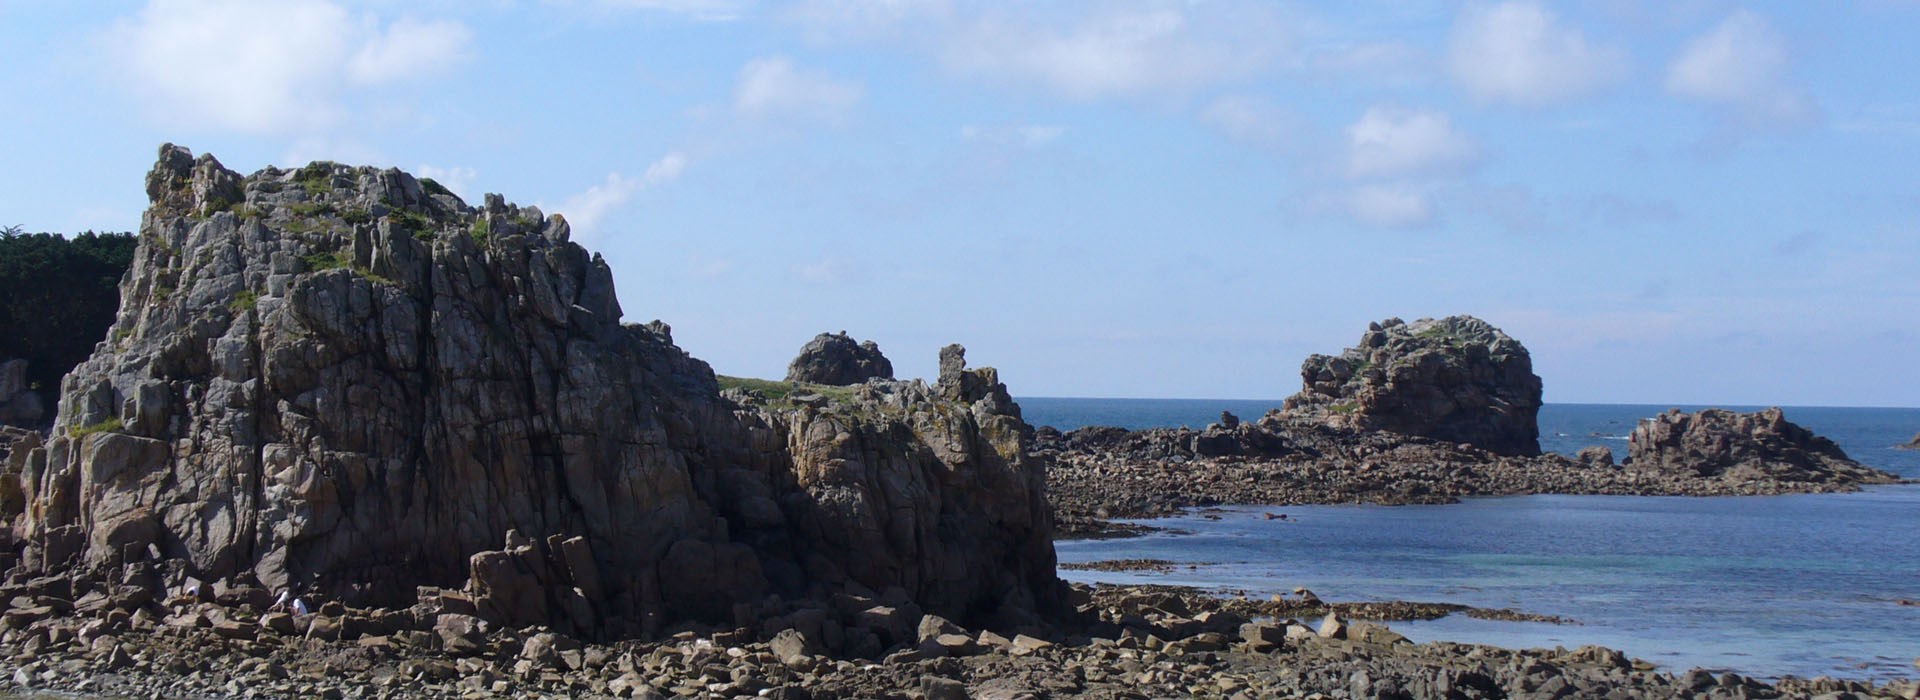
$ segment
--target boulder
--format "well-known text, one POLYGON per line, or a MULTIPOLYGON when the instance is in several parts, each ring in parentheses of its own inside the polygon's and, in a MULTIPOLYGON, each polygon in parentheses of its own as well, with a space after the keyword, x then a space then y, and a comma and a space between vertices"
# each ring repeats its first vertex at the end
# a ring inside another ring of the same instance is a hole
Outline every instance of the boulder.
POLYGON ((1438 319, 1420 319, 1408 324, 1396 318, 1372 324, 1357 345, 1336 356, 1313 354, 1302 365, 1303 388, 1284 403, 1285 412, 1350 428, 1386 431, 1472 445, 1501 455, 1539 455, 1537 415, 1542 402, 1542 382, 1534 373, 1527 348, 1495 327, 1469 315, 1438 319))
POLYGON ((1627 464, 1634 471, 1721 479, 1730 482, 1769 481, 1847 484, 1889 482, 1896 477, 1863 466, 1849 458, 1837 444, 1785 419, 1782 409, 1775 407, 1752 413, 1740 413, 1719 409, 1707 409, 1689 414, 1673 409, 1655 417, 1641 420, 1630 434, 1627 464))
POLYGON ((626 324, 606 261, 570 241, 566 219, 490 195, 475 207, 398 170, 319 163, 240 176, 209 157, 167 144, 146 180, 150 200, 111 336, 65 380, 53 435, 0 481, 0 506, 25 549, 20 565, 41 572, 73 561, 77 574, 110 581, 136 560, 174 578, 245 583, 363 606, 410 607, 422 586, 465 591, 478 617, 514 629, 538 624, 577 638, 602 639, 660 631, 682 621, 733 622, 735 605, 825 595, 848 586, 901 591, 918 609, 974 626, 1061 608, 1065 587, 1055 576, 1043 463, 1027 454, 1033 433, 993 371, 944 366, 940 385, 881 381, 812 405, 746 406, 722 397, 711 367, 675 346, 666 323, 626 324))
POLYGON ((785 381, 832 385, 850 385, 863 383, 871 379, 890 380, 894 378, 892 365, 872 340, 857 342, 843 331, 837 334, 822 333, 804 345, 789 366, 785 381))
POLYGON ((1614 467, 1614 457, 1610 448, 1603 446, 1588 446, 1576 452, 1575 461, 1590 467, 1614 467))

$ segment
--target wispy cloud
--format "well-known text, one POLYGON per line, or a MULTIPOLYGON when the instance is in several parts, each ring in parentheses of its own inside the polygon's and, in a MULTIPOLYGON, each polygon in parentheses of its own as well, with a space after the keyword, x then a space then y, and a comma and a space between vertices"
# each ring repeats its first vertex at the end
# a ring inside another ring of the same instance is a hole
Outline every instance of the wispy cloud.
POLYGON ((1456 128, 1445 113, 1434 110, 1373 107, 1347 129, 1347 172, 1354 177, 1383 177, 1430 174, 1458 169, 1474 162, 1478 155, 1478 148, 1474 141, 1456 128))
POLYGON ((148 114, 170 125, 221 128, 257 133, 287 133, 318 130, 338 122, 344 111, 341 96, 354 89, 402 83, 438 74, 466 59, 472 33, 456 21, 427 22, 404 18, 385 24, 371 14, 357 15, 329 0, 279 0, 271 3, 236 0, 153 0, 135 15, 115 23, 102 38, 104 52, 130 89, 148 104, 148 114))
POLYGON ((688 159, 678 152, 668 154, 650 164, 643 174, 637 177, 625 176, 618 172, 609 173, 604 181, 566 199, 556 211, 565 216, 574 233, 584 243, 598 242, 604 235, 601 226, 607 216, 628 202, 640 191, 676 180, 688 165, 688 159))
POLYGON ((1811 123, 1819 113, 1811 97, 1789 79, 1790 59, 1787 41, 1763 16, 1741 9, 1710 30, 1690 40, 1669 67, 1664 85, 1669 93, 1716 107, 1725 119, 1743 126, 1791 127, 1811 123))
POLYGON ((1452 77, 1471 95, 1480 100, 1539 106, 1566 102, 1625 76, 1626 56, 1621 48, 1590 43, 1579 29, 1566 26, 1556 16, 1536 2, 1520 1, 1487 6, 1471 6, 1463 11, 1449 35, 1447 62, 1452 77))
POLYGON ((745 116, 756 118, 794 117, 833 123, 843 122, 861 100, 865 88, 855 82, 838 79, 823 71, 799 68, 786 56, 773 56, 750 61, 739 71, 733 102, 736 111, 745 116))

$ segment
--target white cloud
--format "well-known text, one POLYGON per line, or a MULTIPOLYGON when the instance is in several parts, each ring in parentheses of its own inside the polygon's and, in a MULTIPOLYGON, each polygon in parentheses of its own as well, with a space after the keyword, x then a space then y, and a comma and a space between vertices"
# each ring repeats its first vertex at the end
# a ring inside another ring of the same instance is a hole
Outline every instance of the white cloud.
POLYGON ((373 15, 356 17, 330 0, 153 0, 137 14, 116 23, 102 37, 104 52, 132 91, 149 102, 149 113, 171 124, 220 127, 258 133, 298 132, 329 126, 341 117, 340 94, 351 85, 387 84, 417 78, 453 64, 462 58, 471 35, 457 22, 420 22, 402 19, 383 28, 373 15))
POLYGON ((1450 33, 1447 61, 1452 77, 1477 99, 1535 106, 1560 103, 1585 94, 1624 75, 1626 68, 1625 52, 1615 47, 1591 44, 1578 29, 1562 26, 1554 15, 1536 2, 1527 1, 1466 8, 1450 33))
POLYGON ((1669 68, 1665 88, 1672 94, 1706 103, 1727 110, 1728 116, 1751 125, 1794 125, 1812 120, 1817 112, 1810 98, 1788 81, 1789 59, 1787 41, 1761 16, 1743 9, 1731 15, 1715 28, 1689 41, 1669 68))
POLYGON ((749 0, 592 0, 588 4, 604 10, 635 10, 676 14, 702 21, 721 22, 740 19, 752 4, 749 0))
POLYGON ((1299 69, 1310 77, 1325 80, 1363 80, 1377 84, 1397 85, 1420 82, 1430 74, 1431 59, 1419 49, 1404 43, 1387 41, 1317 47, 1308 51, 1299 62, 1299 69))
POLYGON ((828 257, 815 262, 792 265, 792 272, 802 281, 814 284, 830 285, 843 283, 853 278, 857 271, 852 263, 837 257, 828 257))
POLYGON ((1268 10, 1255 6, 1158 3, 1117 12, 1103 6, 1100 14, 1057 22, 1030 13, 984 16, 965 21, 950 29, 940 58, 954 72, 1036 83, 1075 100, 1168 93, 1179 94, 1245 77, 1271 64, 1287 36, 1268 10))
POLYGON ((1065 127, 1054 125, 1026 125, 992 126, 967 125, 960 128, 960 137, 966 140, 992 144, 1010 144, 1036 148, 1052 142, 1065 133, 1065 127))
POLYGON ((675 151, 651 163, 640 177, 628 177, 617 172, 609 173, 604 181, 566 199, 556 211, 565 216, 573 232, 585 242, 597 241, 601 233, 599 226, 610 213, 627 203, 641 190, 661 185, 677 179, 688 163, 687 157, 675 151))
POLYGON ((1351 176, 1359 178, 1428 174, 1458 169, 1472 163, 1477 157, 1477 147, 1471 139, 1454 128, 1449 116, 1437 111, 1375 107, 1369 109, 1361 119, 1347 128, 1347 170, 1351 176))
POLYGON ((863 97, 864 88, 858 83, 839 80, 822 71, 796 68, 790 59, 782 55, 749 61, 740 71, 734 93, 734 107, 740 113, 755 117, 792 116, 834 123, 842 122, 863 97))
POLYGON ((401 18, 366 41, 353 56, 348 65, 348 76, 356 83, 375 85, 404 81, 421 75, 437 73, 467 59, 467 48, 472 39, 472 33, 465 25, 455 21, 424 22, 410 18, 401 18))
POLYGON ((1396 185, 1367 185, 1356 188, 1347 193, 1344 204, 1346 212, 1363 223, 1373 226, 1387 228, 1413 228, 1431 223, 1435 218, 1434 206, 1428 192, 1413 186, 1400 184, 1396 185))
POLYGON ((1264 99, 1242 95, 1228 95, 1217 98, 1201 111, 1200 118, 1203 123, 1220 130, 1235 140, 1267 148, 1282 149, 1291 147, 1301 131, 1299 120, 1287 110, 1264 99))
POLYGON ((447 168, 442 168, 429 165, 420 165, 414 171, 418 177, 431 179, 453 192, 464 200, 470 202, 477 201, 472 195, 471 189, 477 178, 477 173, 474 169, 456 166, 447 168))

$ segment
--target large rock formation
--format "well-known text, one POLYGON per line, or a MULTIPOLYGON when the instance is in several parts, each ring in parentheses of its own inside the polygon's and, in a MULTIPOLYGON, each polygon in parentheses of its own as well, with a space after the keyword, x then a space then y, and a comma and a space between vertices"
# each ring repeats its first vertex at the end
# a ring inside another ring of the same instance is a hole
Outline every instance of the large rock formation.
POLYGON ((1916 433, 1907 443, 1895 447, 1898 449, 1920 450, 1920 433, 1916 433))
POLYGON ((1706 477, 1735 481, 1875 483, 1890 481, 1892 475, 1862 466, 1848 457, 1837 444, 1785 419, 1782 410, 1776 407, 1753 413, 1737 413, 1716 408, 1686 414, 1674 408, 1656 417, 1641 420, 1629 436, 1629 453, 1625 464, 1635 471, 1706 477))
POLYGON ((27 361, 22 358, 0 362, 0 425, 22 427, 44 427, 45 411, 44 402, 38 392, 32 391, 27 380, 27 361))
MULTIPOLYGON (((665 324, 623 325, 608 266, 569 240, 566 220, 489 195, 478 209, 399 171, 316 163, 294 171, 269 168, 245 177, 169 144, 146 181, 151 202, 109 339, 65 379, 54 436, 0 477, 0 502, 22 544, 21 571, 79 570, 135 584, 246 580, 365 604, 410 605, 419 586, 467 587, 498 623, 548 623, 584 636, 649 633, 677 619, 728 619, 772 593, 790 598, 888 590, 955 619, 1019 616, 1058 602, 1042 468, 1024 455, 1030 433, 1003 391, 978 395, 909 383, 864 390, 855 406, 742 407, 721 397, 711 368, 675 347, 665 324)), ((995 384, 991 372, 960 371, 953 385, 995 384)))
POLYGON ((864 383, 870 379, 890 380, 894 378, 892 365, 873 341, 857 342, 844 332, 836 334, 821 333, 806 344, 789 366, 785 381, 841 386, 864 383))
POLYGON ((1533 373, 1529 352, 1517 341, 1483 321, 1468 315, 1437 319, 1421 319, 1409 324, 1393 318, 1370 326, 1357 345, 1336 356, 1313 354, 1302 364, 1303 389, 1285 402, 1287 412, 1361 430, 1380 430, 1463 443, 1505 455, 1539 455, 1537 417, 1542 395, 1542 381, 1533 373))

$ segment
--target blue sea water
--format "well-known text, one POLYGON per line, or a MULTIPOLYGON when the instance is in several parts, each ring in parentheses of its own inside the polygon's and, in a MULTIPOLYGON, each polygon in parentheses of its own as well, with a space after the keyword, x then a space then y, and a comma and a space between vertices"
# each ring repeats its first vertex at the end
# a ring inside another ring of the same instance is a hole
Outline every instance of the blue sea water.
MULTIPOLYGON (((1727 498, 1540 496, 1474 499, 1444 506, 1316 506, 1224 509, 1147 522, 1174 530, 1139 538, 1057 543, 1061 562, 1150 557, 1194 564, 1165 575, 1062 571, 1069 579, 1165 583, 1234 589, 1262 597, 1303 585, 1330 599, 1441 601, 1565 616, 1579 625, 1482 621, 1457 615, 1434 621, 1393 623, 1394 629, 1418 641, 1440 639, 1521 647, 1606 645, 1675 670, 1701 666, 1763 677, 1828 675, 1879 679, 1920 677, 1920 607, 1898 605, 1897 600, 1920 600, 1920 485, 1895 485, 1849 494, 1727 498), (1265 512, 1285 512, 1290 520, 1266 520, 1265 512)), ((1859 462, 1920 478, 1920 452, 1892 449, 1920 431, 1920 409, 1788 407, 1786 417, 1834 440, 1859 462)), ((1062 428, 1123 418, 1129 427, 1203 426, 1224 408, 1247 418, 1279 402, 1021 399, 1028 421, 1062 428)), ((1666 409, 1662 406, 1562 404, 1545 406, 1540 415, 1543 449, 1567 454, 1596 443, 1622 453, 1634 421, 1666 409)))

